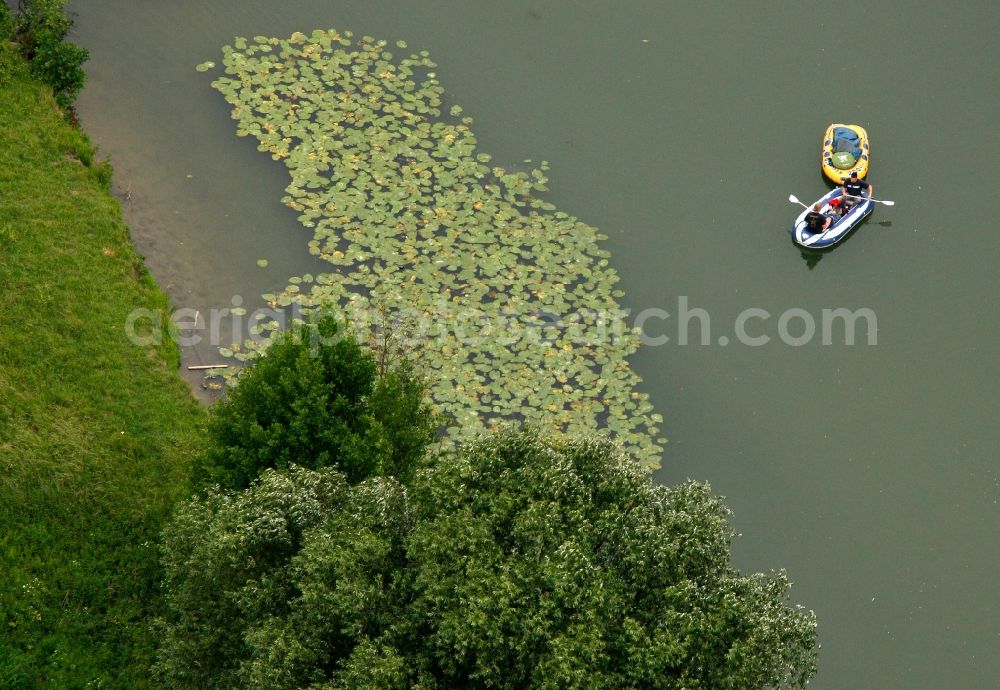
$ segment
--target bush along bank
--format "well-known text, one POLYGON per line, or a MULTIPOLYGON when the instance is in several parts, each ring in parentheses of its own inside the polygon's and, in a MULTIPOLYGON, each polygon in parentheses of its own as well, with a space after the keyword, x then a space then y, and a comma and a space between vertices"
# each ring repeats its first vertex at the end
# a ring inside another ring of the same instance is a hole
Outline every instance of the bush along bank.
POLYGON ((6 36, 5 41, 14 41, 29 64, 33 76, 52 88, 57 102, 62 109, 69 112, 73 102, 85 83, 83 65, 90 56, 87 50, 68 41, 67 37, 73 24, 66 11, 66 0, 22 0, 12 13, 5 3, 0 3, 0 35, 6 36))

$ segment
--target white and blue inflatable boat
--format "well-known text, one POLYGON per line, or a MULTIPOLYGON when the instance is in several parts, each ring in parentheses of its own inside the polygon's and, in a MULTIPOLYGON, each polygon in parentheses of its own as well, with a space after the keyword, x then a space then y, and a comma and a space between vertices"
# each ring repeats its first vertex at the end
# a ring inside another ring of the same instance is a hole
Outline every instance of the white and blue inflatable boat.
POLYGON ((807 228, 806 218, 812 208, 812 204, 800 213, 791 229, 792 237, 796 244, 802 247, 812 249, 821 249, 830 247, 843 239, 872 212, 875 202, 866 198, 861 199, 845 214, 841 217, 835 205, 831 206, 830 202, 841 197, 843 191, 839 187, 832 190, 818 200, 823 205, 820 212, 824 215, 834 218, 832 224, 822 232, 814 233, 807 228))

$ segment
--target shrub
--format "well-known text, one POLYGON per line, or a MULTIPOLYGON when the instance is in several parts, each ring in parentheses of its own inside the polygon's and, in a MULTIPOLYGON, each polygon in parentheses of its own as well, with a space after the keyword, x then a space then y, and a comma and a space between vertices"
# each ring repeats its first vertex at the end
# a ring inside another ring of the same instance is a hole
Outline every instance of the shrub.
POLYGON ((72 23, 67 14, 65 0, 25 0, 14 15, 0 16, 0 30, 6 24, 10 36, 20 45, 24 57, 30 61, 32 74, 52 88, 58 103, 63 109, 69 109, 84 84, 86 76, 82 66, 89 57, 88 51, 65 40, 72 23))
POLYGON ((424 386, 405 365, 381 372, 372 353, 364 348, 331 317, 280 335, 267 350, 241 373, 236 386, 213 411, 209 427, 210 443, 196 470, 195 483, 202 485, 216 483, 231 489, 245 488, 267 468, 285 469, 294 464, 309 468, 338 467, 353 483, 374 475, 393 476, 406 481, 436 435, 438 420, 424 400, 424 386))
POLYGON ((86 76, 82 66, 89 56, 88 51, 74 44, 65 42, 61 36, 51 29, 47 29, 36 35, 34 56, 31 62, 32 73, 38 78, 52 87, 57 101, 62 108, 69 109, 85 82, 86 76))

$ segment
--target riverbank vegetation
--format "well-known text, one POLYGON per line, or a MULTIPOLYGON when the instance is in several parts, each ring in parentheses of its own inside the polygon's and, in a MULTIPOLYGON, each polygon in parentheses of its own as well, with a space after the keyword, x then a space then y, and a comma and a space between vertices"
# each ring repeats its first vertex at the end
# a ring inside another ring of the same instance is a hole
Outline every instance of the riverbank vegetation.
POLYGON ((139 307, 167 310, 167 299, 152 281, 132 247, 117 202, 106 192, 111 169, 99 162, 85 136, 66 122, 49 87, 37 79, 15 45, 0 39, 0 630, 0 688, 148 687, 148 668, 156 645, 146 623, 160 611, 156 546, 163 518, 187 482, 189 462, 203 432, 204 414, 177 373, 178 352, 171 343, 142 348, 127 341, 123 326, 128 312, 139 307))
POLYGON ((86 76, 83 66, 89 56, 87 51, 66 39, 72 24, 66 10, 66 0, 21 0, 12 14, 5 3, 0 3, 0 36, 8 36, 18 47, 22 55, 29 64, 32 75, 50 86, 60 107, 68 111, 84 84, 86 76))

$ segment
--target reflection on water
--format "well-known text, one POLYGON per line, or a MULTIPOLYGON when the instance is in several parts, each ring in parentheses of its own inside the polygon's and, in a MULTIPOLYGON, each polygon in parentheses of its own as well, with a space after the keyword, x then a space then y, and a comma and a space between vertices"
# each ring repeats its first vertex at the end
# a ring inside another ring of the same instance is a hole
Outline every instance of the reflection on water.
POLYGON ((804 249, 800 249, 800 253, 807 266, 811 270, 815 268, 815 267, 823 257, 823 253, 818 251, 811 251, 804 249))

